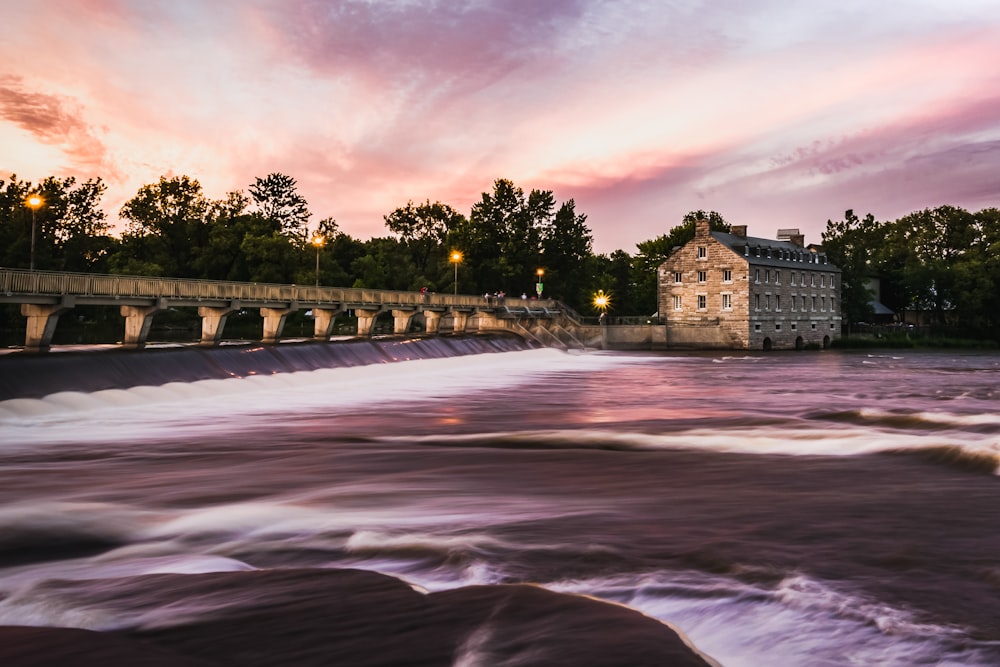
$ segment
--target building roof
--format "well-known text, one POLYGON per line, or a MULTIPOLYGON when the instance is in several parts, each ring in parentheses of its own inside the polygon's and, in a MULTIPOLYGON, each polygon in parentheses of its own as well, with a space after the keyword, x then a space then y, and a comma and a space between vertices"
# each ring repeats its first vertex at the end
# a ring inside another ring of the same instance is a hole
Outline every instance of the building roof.
POLYGON ((711 236, 737 254, 755 265, 781 267, 792 267, 796 266, 839 273, 841 269, 829 263, 825 253, 787 241, 746 236, 746 237, 724 232, 712 231, 711 236))

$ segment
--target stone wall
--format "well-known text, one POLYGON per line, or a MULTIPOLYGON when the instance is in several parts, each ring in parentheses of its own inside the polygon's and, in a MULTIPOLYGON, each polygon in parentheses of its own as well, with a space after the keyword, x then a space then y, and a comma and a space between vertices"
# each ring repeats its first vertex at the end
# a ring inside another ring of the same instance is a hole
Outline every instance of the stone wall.
POLYGON ((660 319, 668 323, 667 346, 744 349, 748 347, 748 261, 711 236, 707 221, 697 221, 695 239, 676 251, 658 268, 658 304, 660 319), (676 308, 675 296, 680 298, 680 310, 676 308))

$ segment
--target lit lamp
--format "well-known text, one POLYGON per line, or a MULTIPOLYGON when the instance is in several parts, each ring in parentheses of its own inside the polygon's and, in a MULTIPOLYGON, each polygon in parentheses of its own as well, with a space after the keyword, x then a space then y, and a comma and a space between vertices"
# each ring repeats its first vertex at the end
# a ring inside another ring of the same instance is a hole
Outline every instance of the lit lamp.
POLYGON ((30 246, 30 270, 34 272, 35 266, 36 229, 36 211, 44 202, 42 198, 38 195, 32 195, 26 200, 26 204, 32 211, 31 245, 30 246))
POLYGON ((600 320, 603 323, 606 312, 610 304, 610 294, 605 294, 603 290, 600 290, 594 295, 593 304, 595 308, 601 311, 600 320))
POLYGON ((317 232, 312 239, 311 242, 314 246, 316 250, 316 287, 319 288, 320 254, 320 249, 325 245, 325 238, 317 232))
POLYGON ((537 276, 536 291, 537 297, 541 298, 543 290, 542 278, 544 274, 544 269, 539 267, 536 271, 537 276))
POLYGON ((461 263, 463 256, 460 251, 455 250, 450 254, 449 261, 454 264, 454 294, 457 295, 457 272, 459 263, 461 263))

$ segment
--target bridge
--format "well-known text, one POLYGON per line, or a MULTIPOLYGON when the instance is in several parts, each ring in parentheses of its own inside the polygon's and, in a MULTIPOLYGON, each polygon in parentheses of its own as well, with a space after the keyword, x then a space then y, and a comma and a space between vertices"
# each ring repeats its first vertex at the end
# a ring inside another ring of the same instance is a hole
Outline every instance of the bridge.
POLYGON ((219 344, 228 315, 246 309, 258 309, 263 320, 262 343, 279 343, 288 314, 303 309, 311 310, 314 322, 313 339, 329 341, 338 315, 352 312, 357 319, 357 336, 370 337, 376 317, 390 311, 395 334, 406 334, 418 320, 426 334, 460 334, 470 332, 508 331, 548 346, 585 349, 607 347, 607 327, 588 323, 568 307, 551 299, 491 298, 480 296, 334 287, 251 283, 119 275, 87 274, 0 268, 0 303, 18 303, 27 321, 24 350, 38 353, 50 347, 60 315, 82 305, 118 307, 124 320, 123 348, 140 349, 146 345, 155 315, 175 307, 195 307, 201 319, 200 345, 211 346, 219 344))

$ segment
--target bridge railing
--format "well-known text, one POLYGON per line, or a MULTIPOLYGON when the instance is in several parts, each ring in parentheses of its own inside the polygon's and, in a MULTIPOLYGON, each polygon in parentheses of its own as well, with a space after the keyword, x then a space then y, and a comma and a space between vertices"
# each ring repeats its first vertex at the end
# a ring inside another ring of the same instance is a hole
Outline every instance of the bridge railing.
MULTIPOLYGON (((380 306, 418 306, 424 304, 437 306, 488 307, 492 305, 483 296, 439 293, 423 294, 417 292, 373 289, 224 281, 139 276, 58 272, 0 268, 0 294, 8 296, 24 295, 112 297, 132 298, 245 301, 256 302, 296 302, 309 305, 329 303, 380 306)), ((532 303, 536 307, 554 307, 556 301, 540 300, 532 303)))

